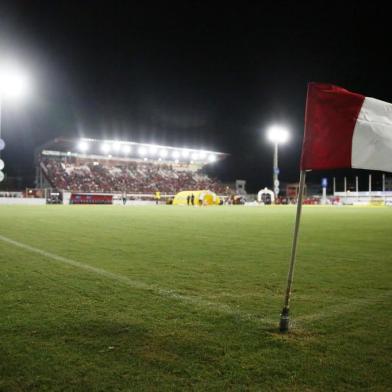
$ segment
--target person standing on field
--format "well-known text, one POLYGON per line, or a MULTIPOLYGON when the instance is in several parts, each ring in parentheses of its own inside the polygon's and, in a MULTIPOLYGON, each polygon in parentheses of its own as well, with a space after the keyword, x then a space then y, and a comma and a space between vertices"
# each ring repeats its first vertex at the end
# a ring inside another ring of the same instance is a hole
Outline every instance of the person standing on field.
POLYGON ((199 199, 199 205, 200 207, 203 206, 203 194, 200 194, 199 199))
POLYGON ((155 197, 156 205, 158 205, 161 197, 161 195, 159 191, 158 190, 155 194, 155 197))

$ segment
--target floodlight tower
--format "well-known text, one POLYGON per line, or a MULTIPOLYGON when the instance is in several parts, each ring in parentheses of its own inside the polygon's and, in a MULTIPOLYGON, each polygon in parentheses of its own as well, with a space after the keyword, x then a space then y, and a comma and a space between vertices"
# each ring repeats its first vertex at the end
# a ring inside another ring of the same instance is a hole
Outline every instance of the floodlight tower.
POLYGON ((276 201, 280 191, 279 186, 278 174, 279 176, 278 155, 278 145, 286 143, 289 137, 289 131, 285 127, 278 125, 272 125, 267 131, 267 139, 274 144, 273 167, 273 186, 275 198, 276 201))
MULTIPOLYGON (((23 96, 28 92, 29 88, 29 79, 26 73, 16 63, 12 62, 0 63, 0 157, 1 159, 1 150, 3 150, 5 146, 3 139, 1 138, 2 134, 2 105, 5 100, 17 100, 23 96)), ((4 177, 2 170, 4 166, 4 162, 0 159, 0 183, 4 177)))

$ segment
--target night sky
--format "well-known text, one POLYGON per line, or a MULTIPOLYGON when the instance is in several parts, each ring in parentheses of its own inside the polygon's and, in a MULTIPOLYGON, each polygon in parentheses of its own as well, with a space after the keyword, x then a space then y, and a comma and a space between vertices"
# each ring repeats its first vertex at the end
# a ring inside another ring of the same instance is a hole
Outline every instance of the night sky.
MULTIPOLYGON (((80 136, 150 142, 181 147, 206 148, 231 154, 229 158, 217 164, 210 172, 224 181, 247 180, 249 192, 271 185, 272 147, 265 139, 265 129, 273 122, 285 123, 292 132, 291 142, 280 148, 281 181, 297 181, 302 138, 306 88, 308 81, 333 83, 365 95, 392 102, 392 71, 387 56, 391 49, 390 18, 382 2, 341 1, 283 2, 237 2, 235 6, 227 2, 145 2, 141 5, 119 1, 18 1, 0 2, 0 58, 13 57, 20 59, 31 73, 34 83, 32 94, 19 104, 3 103, 3 137, 8 145, 3 153, 7 174, 22 176, 30 185, 34 174, 33 155, 35 147, 58 136, 80 136)), ((309 179, 317 182, 319 177, 329 173, 315 173, 309 179)))

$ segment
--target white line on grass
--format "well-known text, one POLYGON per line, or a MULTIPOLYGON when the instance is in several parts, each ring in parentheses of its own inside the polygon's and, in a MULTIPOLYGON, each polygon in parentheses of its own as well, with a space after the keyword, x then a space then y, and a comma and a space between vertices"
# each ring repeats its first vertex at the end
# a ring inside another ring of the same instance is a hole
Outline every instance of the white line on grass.
POLYGON ((277 323, 272 320, 265 318, 252 315, 233 308, 228 305, 224 304, 207 301, 199 297, 183 295, 178 293, 173 290, 163 289, 154 285, 150 285, 143 282, 137 281, 121 275, 117 274, 68 258, 37 248, 9 238, 2 235, 0 235, 0 240, 20 248, 40 255, 53 260, 97 274, 124 284, 135 289, 144 290, 161 296, 175 299, 181 302, 188 303, 205 308, 209 308, 222 313, 236 316, 242 319, 253 321, 256 321, 262 324, 267 324, 271 325, 277 323))
MULTIPOLYGON (((25 250, 38 254, 47 258, 85 270, 97 274, 124 284, 135 289, 144 290, 160 296, 177 300, 181 302, 195 305, 200 307, 207 308, 226 314, 238 317, 241 319, 256 322, 264 325, 277 326, 277 320, 260 317, 242 311, 238 309, 234 309, 228 305, 205 300, 199 297, 183 295, 171 290, 165 289, 128 278, 99 268, 46 251, 0 235, 0 240, 25 250)), ((318 321, 326 317, 332 317, 347 313, 355 312, 364 306, 370 305, 386 299, 391 295, 391 291, 389 290, 379 295, 368 298, 350 300, 343 304, 334 305, 328 307, 323 311, 316 313, 294 317, 294 328, 305 322, 313 322, 318 321)))
POLYGON ((383 303, 392 296, 392 290, 387 290, 383 292, 371 297, 361 298, 354 298, 349 300, 342 304, 338 304, 326 307, 325 310, 320 311, 316 313, 300 316, 293 318, 294 322, 312 322, 319 321, 325 318, 331 318, 342 315, 342 314, 351 313, 363 308, 371 305, 375 305, 378 303, 383 303))

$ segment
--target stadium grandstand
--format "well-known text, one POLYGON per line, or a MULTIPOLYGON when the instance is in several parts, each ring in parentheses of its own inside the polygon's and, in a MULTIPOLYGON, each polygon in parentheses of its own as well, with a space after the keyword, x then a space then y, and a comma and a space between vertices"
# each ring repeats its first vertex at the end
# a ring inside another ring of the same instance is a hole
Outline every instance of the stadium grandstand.
POLYGON ((101 193, 112 194, 151 195, 157 192, 167 195, 174 196, 178 191, 204 189, 223 195, 229 193, 229 188, 217 180, 209 177, 204 170, 205 166, 213 163, 224 158, 227 154, 211 151, 157 145, 124 141, 100 140, 84 138, 77 140, 57 138, 40 147, 36 152, 36 183, 39 188, 52 188, 63 192, 96 194, 101 193))

